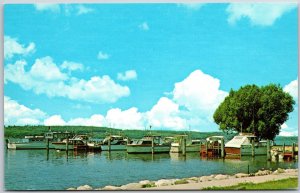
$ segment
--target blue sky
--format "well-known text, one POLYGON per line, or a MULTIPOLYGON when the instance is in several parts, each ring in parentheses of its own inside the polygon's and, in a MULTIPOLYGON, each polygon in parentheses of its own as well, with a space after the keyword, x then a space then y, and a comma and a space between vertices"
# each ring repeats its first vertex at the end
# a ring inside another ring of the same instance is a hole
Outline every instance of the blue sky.
MULTIPOLYGON (((109 126, 127 129, 137 128, 142 129, 151 125, 156 129, 214 131, 218 130, 218 126, 213 122, 212 115, 215 109, 228 93, 231 88, 237 89, 246 84, 266 85, 270 83, 279 84, 298 101, 297 4, 235 4, 230 4, 50 4, 4 5, 4 73, 4 121, 6 125, 82 125, 109 126)), ((282 126, 282 135, 298 135, 298 102, 294 112, 290 114, 290 120, 282 126)))

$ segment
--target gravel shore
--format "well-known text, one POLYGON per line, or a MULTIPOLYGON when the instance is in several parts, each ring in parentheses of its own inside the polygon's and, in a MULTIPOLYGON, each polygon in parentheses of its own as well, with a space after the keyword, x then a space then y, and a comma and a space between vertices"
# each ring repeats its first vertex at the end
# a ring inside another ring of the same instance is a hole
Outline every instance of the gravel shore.
POLYGON ((165 186, 149 188, 145 188, 145 190, 195 190, 201 190, 201 189, 215 186, 216 187, 223 187, 236 185, 240 183, 245 183, 249 182, 254 183, 261 183, 269 181, 282 180, 280 179, 294 178, 298 177, 298 172, 284 172, 286 173, 272 174, 260 176, 252 176, 240 178, 231 178, 219 180, 206 181, 186 184, 173 185, 169 186, 165 186))
POLYGON ((298 169, 282 169, 278 168, 278 169, 274 171, 266 170, 260 170, 255 173, 249 174, 242 173, 238 173, 234 175, 229 175, 221 174, 206 176, 185 178, 181 179, 162 179, 157 181, 153 181, 145 180, 139 182, 126 184, 121 186, 110 186, 110 185, 100 188, 93 188, 88 185, 80 186, 76 188, 69 188, 66 190, 199 190, 210 187, 223 187, 236 185, 240 183, 245 183, 249 182, 254 183, 260 183, 269 181, 273 181, 290 178, 298 178, 298 169))

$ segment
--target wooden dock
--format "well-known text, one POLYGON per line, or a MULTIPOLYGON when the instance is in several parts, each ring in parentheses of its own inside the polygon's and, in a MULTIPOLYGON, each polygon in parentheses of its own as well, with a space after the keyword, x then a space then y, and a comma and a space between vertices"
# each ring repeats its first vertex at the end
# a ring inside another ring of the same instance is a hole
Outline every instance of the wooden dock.
POLYGON ((201 145, 200 154, 203 157, 217 158, 218 157, 224 158, 225 156, 224 144, 224 140, 222 140, 221 143, 219 141, 207 142, 207 141, 203 144, 201 145))
POLYGON ((286 160, 291 161, 289 160, 294 160, 296 157, 296 155, 298 159, 298 144, 297 147, 295 143, 293 143, 291 149, 291 151, 286 150, 284 145, 283 154, 283 159, 286 160))
POLYGON ((298 144, 293 143, 292 145, 287 145, 283 144, 282 146, 273 146, 271 150, 275 152, 275 156, 277 156, 277 160, 279 156, 283 158, 282 159, 287 161, 291 161, 295 159, 298 159, 298 144))
POLYGON ((206 145, 202 145, 201 147, 201 151, 200 153, 202 157, 220 157, 221 153, 220 154, 221 149, 219 147, 215 146, 209 147, 207 150, 205 146, 206 145))

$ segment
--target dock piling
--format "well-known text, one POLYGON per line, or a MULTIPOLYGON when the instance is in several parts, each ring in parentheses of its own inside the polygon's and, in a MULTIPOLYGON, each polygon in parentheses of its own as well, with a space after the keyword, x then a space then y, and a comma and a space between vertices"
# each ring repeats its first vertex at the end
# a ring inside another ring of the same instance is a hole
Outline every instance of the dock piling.
POLYGON ((152 154, 154 154, 154 137, 152 137, 151 140, 151 146, 152 154))
POLYGON ((111 149, 111 137, 109 137, 108 142, 108 150, 110 153, 111 149))
POLYGON ((208 156, 208 141, 206 141, 205 144, 206 151, 205 152, 206 156, 208 156))
POLYGON ((270 141, 268 138, 267 143, 267 160, 270 161, 271 159, 270 154, 271 156, 270 151, 270 141))
POLYGON ((292 146, 292 160, 293 160, 295 156, 294 157, 295 151, 295 143, 293 143, 292 146))
POLYGON ((250 174, 250 170, 249 165, 248 163, 248 174, 250 174))
POLYGON ((183 142, 182 145, 182 153, 184 157, 186 154, 186 140, 184 137, 182 141, 183 142))
POLYGON ((130 140, 131 139, 127 138, 127 145, 130 144, 130 140))
POLYGON ((47 160, 49 160, 49 139, 47 137, 46 141, 47 145, 46 143, 46 149, 47 153, 46 151, 47 156, 47 160))
POLYGON ((49 151, 49 139, 47 137, 46 141, 47 145, 46 146, 47 151, 49 151))
POLYGON ((5 141, 6 143, 5 144, 7 150, 8 148, 9 139, 7 139, 5 141))
MULTIPOLYGON (((66 144, 66 158, 68 162, 68 150, 69 146, 68 148, 69 140, 69 136, 67 133, 66 144)), ((74 149, 75 151, 75 147, 74 145, 74 149)))
POLYGON ((221 157, 224 158, 225 156, 225 151, 224 142, 224 138, 222 138, 221 141, 221 157))
POLYGON ((68 155, 68 146, 69 140, 69 136, 67 134, 66 143, 66 152, 68 155))
POLYGON ((220 150, 220 145, 221 144, 217 143, 217 153, 216 151, 218 158, 221 154, 221 150, 220 152, 221 148, 220 150))
POLYGON ((251 144, 252 148, 252 157, 256 156, 255 155, 255 150, 254 139, 252 139, 252 146, 251 144))
POLYGON ((89 142, 85 141, 85 152, 89 151, 88 150, 88 144, 87 143, 89 142))

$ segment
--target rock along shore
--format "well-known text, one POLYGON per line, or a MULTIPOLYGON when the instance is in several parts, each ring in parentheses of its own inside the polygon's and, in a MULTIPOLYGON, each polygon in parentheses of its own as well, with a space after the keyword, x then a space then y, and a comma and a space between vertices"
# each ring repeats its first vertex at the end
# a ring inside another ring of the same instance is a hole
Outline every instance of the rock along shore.
POLYGON ((94 188, 88 185, 80 186, 76 188, 69 188, 66 190, 200 190, 204 188, 211 187, 221 187, 237 185, 237 184, 242 183, 250 182, 255 183, 262 183, 262 182, 279 180, 289 178, 294 178, 298 177, 298 169, 283 169, 279 168, 275 171, 265 170, 260 170, 255 173, 248 174, 244 173, 238 173, 234 175, 229 175, 221 174, 205 176, 198 177, 194 177, 178 179, 163 179, 156 181, 143 180, 135 183, 130 183, 125 185, 119 186, 113 186, 109 185, 101 188, 94 188))

